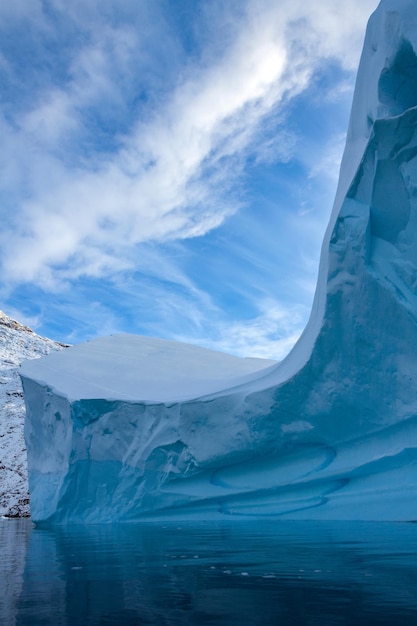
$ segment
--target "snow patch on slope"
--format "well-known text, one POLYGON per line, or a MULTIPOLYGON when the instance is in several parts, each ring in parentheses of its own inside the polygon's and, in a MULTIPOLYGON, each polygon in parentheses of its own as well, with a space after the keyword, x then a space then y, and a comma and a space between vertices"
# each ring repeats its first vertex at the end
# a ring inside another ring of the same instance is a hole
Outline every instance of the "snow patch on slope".
POLYGON ((0 516, 19 517, 29 515, 29 493, 28 489, 26 447, 24 440, 24 430, 25 408, 21 383, 18 372, 18 368, 23 360, 37 358, 53 351, 62 349, 64 345, 42 337, 36 334, 29 328, 10 318, 0 311, 0 516))

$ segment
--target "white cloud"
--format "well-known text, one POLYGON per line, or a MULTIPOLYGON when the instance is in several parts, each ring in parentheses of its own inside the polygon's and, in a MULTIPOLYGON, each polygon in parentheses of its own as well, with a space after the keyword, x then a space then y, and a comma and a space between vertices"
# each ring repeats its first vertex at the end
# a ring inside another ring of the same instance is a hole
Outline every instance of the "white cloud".
MULTIPOLYGON (((126 100, 119 74, 124 73, 126 80, 134 76, 136 64, 142 56, 140 33, 127 26, 98 22, 99 4, 88 2, 90 22, 81 24, 87 36, 73 48, 67 81, 47 86, 34 94, 32 108, 18 113, 12 124, 4 119, 5 140, 10 147, 8 167, 11 173, 3 188, 14 197, 14 213, 10 228, 4 228, 1 238, 2 272, 12 282, 33 281, 48 289, 57 288, 62 280, 84 274, 98 276, 132 267, 131 248, 140 243, 192 237, 209 232, 240 207, 232 192, 235 179, 241 174, 247 152, 255 146, 265 117, 307 87, 315 68, 323 58, 334 57, 349 70, 356 66, 366 18, 376 1, 353 0, 342 4, 329 0, 307 3, 296 0, 277 2, 262 1, 244 3, 237 14, 232 27, 227 11, 214 3, 215 17, 228 23, 224 49, 207 41, 204 52, 176 78, 176 87, 141 112, 110 145, 91 147, 88 125, 92 116, 110 116, 132 106, 126 100)), ((55 2, 55 9, 65 15, 68 6, 55 2)), ((71 9, 71 17, 80 21, 80 13, 71 9)), ((270 146, 261 134, 260 145, 270 146)))
MULTIPOLYGON (((217 322, 209 340, 206 336, 193 337, 193 342, 209 348, 243 357, 252 357, 282 360, 289 352, 303 331, 307 312, 304 307, 299 306, 290 308, 270 299, 266 299, 258 303, 259 307, 258 315, 246 321, 232 322, 217 322)), ((189 337, 176 335, 174 339, 190 341, 189 337)))

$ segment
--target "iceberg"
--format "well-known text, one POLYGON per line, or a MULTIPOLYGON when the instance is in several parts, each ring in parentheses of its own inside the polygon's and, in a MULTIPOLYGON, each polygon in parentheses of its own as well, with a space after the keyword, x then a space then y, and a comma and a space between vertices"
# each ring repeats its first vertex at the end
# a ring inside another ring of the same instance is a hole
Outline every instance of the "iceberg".
POLYGON ((307 327, 292 351, 281 363, 233 357, 184 344, 127 335, 102 338, 23 364, 21 372, 27 410, 25 433, 27 445, 32 518, 37 522, 58 523, 181 519, 253 518, 417 521, 417 152, 417 14, 414 0, 383 0, 369 21, 359 70, 334 208, 324 241, 314 305, 307 327))

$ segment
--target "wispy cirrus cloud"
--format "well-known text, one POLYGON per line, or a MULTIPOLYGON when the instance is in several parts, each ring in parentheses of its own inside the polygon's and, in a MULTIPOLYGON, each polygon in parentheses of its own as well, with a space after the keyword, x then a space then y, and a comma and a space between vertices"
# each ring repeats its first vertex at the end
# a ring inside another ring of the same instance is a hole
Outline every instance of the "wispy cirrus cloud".
MULTIPOLYGON (((182 74, 172 81, 169 90, 152 103, 152 86, 147 86, 152 106, 140 105, 136 117, 131 104, 137 94, 126 94, 124 88, 131 80, 139 91, 141 72, 149 72, 140 41, 153 16, 144 14, 145 23, 139 31, 126 22, 113 24, 110 18, 99 18, 99 4, 89 3, 85 23, 80 5, 71 9, 55 1, 49 15, 37 8, 38 35, 61 29, 69 40, 64 76, 34 90, 33 103, 13 116, 12 123, 3 118, 3 130, 18 178, 20 163, 27 176, 24 195, 14 188, 16 217, 12 232, 3 233, 2 260, 5 273, 12 280, 37 281, 50 287, 68 273, 96 275, 120 268, 125 248, 141 242, 192 237, 213 229, 239 207, 231 187, 241 172, 247 149, 256 149, 257 132, 263 119, 277 106, 305 89, 315 68, 322 58, 332 56, 350 68, 357 60, 363 14, 375 3, 351 2, 348 10, 329 1, 313 6, 295 2, 270 2, 244 3, 239 11, 225 10, 215 2, 211 11, 213 20, 234 21, 227 33, 226 49, 213 51, 209 40, 200 56, 181 68, 182 74), (71 30, 62 22, 68 10, 72 19, 71 30), (119 120, 127 108, 130 125, 123 125, 119 120), (114 124, 114 131, 105 127, 114 124)), ((106 7, 116 9, 109 1, 106 7)), ((168 39, 168 47, 176 48, 168 39)), ((33 71, 37 72, 35 56, 33 71)))
MULTIPOLYGON (((230 322, 224 322, 217 325, 216 332, 210 340, 205 336, 194 336, 193 343, 203 344, 209 348, 243 357, 250 355, 251 357, 281 360, 285 357, 300 336, 307 311, 301 306, 296 306, 290 309, 286 306, 282 306, 279 302, 270 299, 258 302, 258 310, 256 315, 249 320, 230 322)), ((180 341, 184 340, 189 341, 189 337, 184 337, 178 334, 173 337, 180 341)))
MULTIPOLYGON (((245 188, 249 161, 257 167, 299 158, 314 176, 321 166, 329 169, 341 156, 329 150, 318 159, 303 151, 296 129, 286 126, 288 110, 294 100, 309 89, 320 66, 330 60, 349 73, 356 68, 367 17, 376 5, 376 0, 352 0, 342 4, 329 0, 307 3, 296 0, 263 0, 225 3, 215 0, 179 9, 175 2, 74 1, 52 0, 48 3, 37 1, 1 5, 2 24, 7 24, 8 35, 0 39, 0 70, 4 79, 4 98, 0 108, 0 127, 3 149, 0 153, 0 195, 3 228, 0 237, 0 260, 4 285, 10 290, 22 283, 37 285, 45 291, 61 292, 80 279, 113 279, 128 285, 138 267, 151 279, 156 270, 150 270, 148 244, 154 246, 153 265, 165 280, 173 310, 188 309, 197 329, 203 311, 217 319, 220 338, 222 317, 213 299, 179 261, 168 263, 156 247, 208 235, 249 203, 245 188), (13 45, 20 38, 26 45, 13 45)), ((270 320, 280 323, 273 303, 268 313, 254 304, 253 333, 270 320)), ((271 342, 270 332, 260 333, 259 344, 271 342)), ((340 76, 339 92, 347 78, 340 76)))

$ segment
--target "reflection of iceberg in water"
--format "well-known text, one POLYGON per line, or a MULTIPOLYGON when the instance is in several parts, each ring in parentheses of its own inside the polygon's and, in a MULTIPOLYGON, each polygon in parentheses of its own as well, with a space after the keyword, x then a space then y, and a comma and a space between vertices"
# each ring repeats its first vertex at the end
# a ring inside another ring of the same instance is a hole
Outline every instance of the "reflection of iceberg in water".
POLYGON ((26 555, 32 523, 26 519, 2 520, 0 517, 0 625, 14 626, 16 620, 18 600, 22 591, 23 581, 26 559, 26 555))
POLYGON ((414 0, 382 0, 367 29, 335 205, 324 246, 311 321, 294 349, 281 364, 245 362, 177 344, 149 339, 110 337, 24 364, 22 374, 28 418, 26 426, 32 518, 52 522, 93 522, 165 517, 277 516, 298 519, 417 520, 417 56, 417 14, 414 0))
POLYGON ((52 529, 34 529, 31 534, 22 592, 18 606, 17 625, 36 624, 168 624, 172 626, 188 624, 332 624, 413 624, 417 616, 416 567, 417 526, 410 524, 341 523, 287 522, 257 522, 253 524, 243 522, 237 525, 228 523, 183 525, 120 525, 56 526, 52 529))

